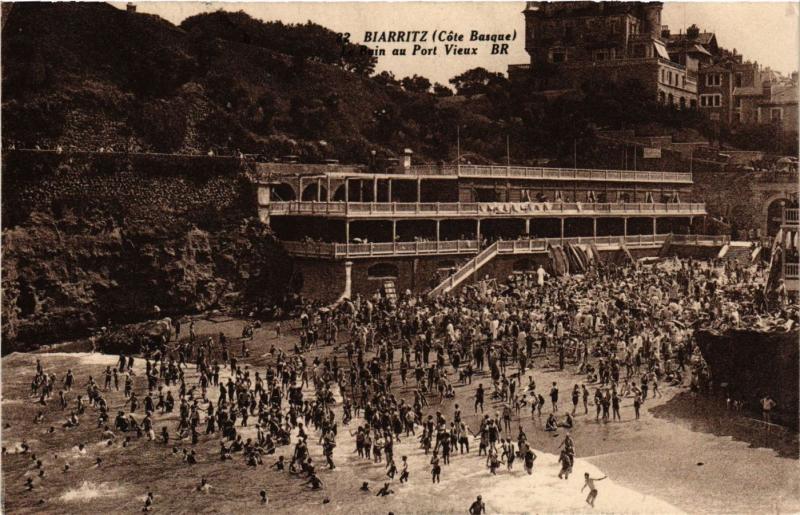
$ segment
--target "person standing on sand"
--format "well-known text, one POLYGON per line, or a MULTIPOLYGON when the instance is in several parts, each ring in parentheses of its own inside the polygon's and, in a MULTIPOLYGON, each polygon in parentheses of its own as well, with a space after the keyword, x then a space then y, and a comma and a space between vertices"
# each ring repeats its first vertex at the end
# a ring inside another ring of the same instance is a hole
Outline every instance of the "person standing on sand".
POLYGON ((589 473, 585 473, 585 483, 581 490, 581 493, 588 486, 590 491, 585 501, 594 509, 594 503, 597 497, 598 492, 595 486, 594 481, 600 481, 607 478, 607 476, 603 476, 602 478, 591 478, 589 473))
POLYGON ((550 391, 550 395, 552 406, 552 411, 557 413, 558 409, 558 392, 557 383, 553 381, 552 386, 550 391))
POLYGON ((482 502, 482 496, 478 495, 476 500, 471 505, 469 509, 469 515, 480 515, 486 513, 485 503, 482 502))

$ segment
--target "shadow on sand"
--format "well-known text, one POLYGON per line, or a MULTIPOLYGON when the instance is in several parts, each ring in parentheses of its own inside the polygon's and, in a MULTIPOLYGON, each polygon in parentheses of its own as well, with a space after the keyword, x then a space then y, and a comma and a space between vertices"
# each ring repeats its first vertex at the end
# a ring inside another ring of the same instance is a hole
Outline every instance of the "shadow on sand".
POLYGON ((663 404, 650 408, 649 412, 655 417, 669 420, 687 425, 691 431, 709 433, 719 436, 731 436, 734 440, 748 443, 751 448, 772 448, 780 457, 798 459, 800 455, 798 444, 798 434, 790 429, 772 424, 767 425, 758 420, 726 410, 719 399, 712 399, 701 397, 693 398, 690 392, 681 392, 663 404))

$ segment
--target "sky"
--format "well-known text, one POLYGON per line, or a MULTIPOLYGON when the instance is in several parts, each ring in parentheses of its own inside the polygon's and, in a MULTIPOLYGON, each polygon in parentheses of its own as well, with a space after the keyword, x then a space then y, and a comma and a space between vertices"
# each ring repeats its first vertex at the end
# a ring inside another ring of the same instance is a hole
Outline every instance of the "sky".
MULTIPOLYGON (((447 34, 451 31, 464 36, 465 41, 452 43, 459 47, 477 47, 477 55, 445 56, 445 41, 437 43, 418 43, 422 48, 438 46, 436 55, 411 55, 414 43, 365 43, 371 47, 380 46, 388 54, 378 59, 377 71, 390 70, 399 78, 416 74, 446 84, 449 79, 470 68, 481 66, 492 71, 506 72, 508 64, 528 63, 528 57, 524 49, 524 2, 297 2, 293 3, 161 2, 137 2, 138 12, 156 14, 177 25, 185 18, 203 12, 211 12, 221 9, 233 11, 243 10, 255 18, 266 21, 280 20, 286 23, 303 23, 310 20, 337 32, 348 33, 352 42, 364 42, 368 31, 428 31, 428 39, 442 31, 447 34), (517 34, 514 40, 508 42, 508 54, 491 55, 492 42, 469 43, 472 30, 489 35, 517 34), (408 53, 404 56, 391 55, 392 49, 404 47, 408 53)), ((748 59, 785 73, 797 70, 800 57, 798 20, 800 16, 800 3, 757 2, 664 2, 661 21, 675 34, 695 22, 702 30, 715 32, 720 45, 738 52, 748 59)), ((125 3, 114 3, 117 7, 124 8, 125 3)))

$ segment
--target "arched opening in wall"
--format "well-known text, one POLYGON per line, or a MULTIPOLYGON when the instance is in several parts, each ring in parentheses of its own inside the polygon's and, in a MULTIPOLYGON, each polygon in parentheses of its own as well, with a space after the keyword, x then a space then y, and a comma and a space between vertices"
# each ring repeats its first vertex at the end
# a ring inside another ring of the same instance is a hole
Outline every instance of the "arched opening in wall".
POLYGON ((774 200, 770 203, 767 209, 767 236, 775 236, 780 228, 782 216, 782 208, 788 204, 788 199, 784 198, 774 200))
POLYGON ((281 184, 274 185, 271 190, 271 201, 291 201, 296 200, 296 195, 294 190, 292 186, 286 183, 279 183, 281 184))
POLYGON ((345 185, 343 184, 337 188, 335 189, 332 200, 335 201, 345 201, 345 185))
POLYGON ((376 263, 368 268, 367 273, 369 279, 397 279, 399 272, 398 267, 390 263, 376 263))
POLYGON ((513 272, 523 272, 530 271, 534 269, 534 265, 533 261, 529 258, 524 258, 517 260, 513 263, 512 268, 513 272))
POLYGON ((313 183, 304 188, 301 198, 304 201, 315 201, 319 199, 323 201, 326 200, 327 191, 324 186, 319 186, 319 195, 318 192, 318 185, 315 183, 313 183))

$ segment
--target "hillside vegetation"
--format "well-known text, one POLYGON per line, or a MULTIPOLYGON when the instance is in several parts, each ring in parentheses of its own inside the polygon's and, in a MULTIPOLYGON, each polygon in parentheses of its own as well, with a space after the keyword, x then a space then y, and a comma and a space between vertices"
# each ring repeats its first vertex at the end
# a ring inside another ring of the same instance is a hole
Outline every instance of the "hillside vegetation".
POLYGON ((510 84, 503 75, 480 69, 468 70, 450 81, 458 96, 449 88, 420 76, 397 78, 387 71, 373 76, 376 59, 362 54, 360 46, 340 43, 335 33, 317 24, 290 25, 256 20, 246 14, 220 11, 188 18, 177 27, 155 16, 125 12, 103 3, 17 3, 9 13, 3 33, 3 96, 4 140, 29 148, 33 146, 193 153, 228 152, 238 149, 273 157, 293 153, 309 161, 335 157, 345 162, 365 162, 373 149, 381 156, 410 146, 422 160, 454 160, 457 126, 461 126, 462 150, 484 160, 504 161, 508 136, 515 161, 570 156, 574 139, 592 134, 592 127, 624 128, 657 120, 662 127, 704 127, 696 113, 683 113, 660 107, 644 96, 637 84, 587 84, 583 92, 552 101, 533 95, 525 83, 510 84))

